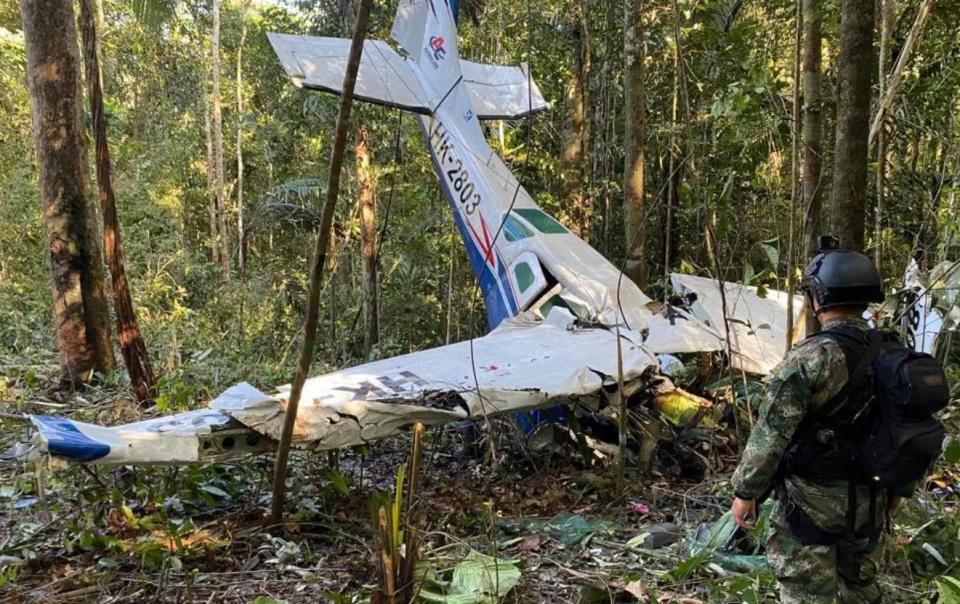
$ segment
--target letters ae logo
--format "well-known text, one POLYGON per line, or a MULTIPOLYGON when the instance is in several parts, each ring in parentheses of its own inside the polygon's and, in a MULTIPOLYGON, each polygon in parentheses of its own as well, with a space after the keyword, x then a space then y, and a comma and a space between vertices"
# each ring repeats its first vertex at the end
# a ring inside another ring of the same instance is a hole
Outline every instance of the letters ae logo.
POLYGON ((446 50, 444 47, 444 39, 440 36, 431 36, 426 50, 429 57, 434 68, 439 68, 439 62, 446 56, 446 50))

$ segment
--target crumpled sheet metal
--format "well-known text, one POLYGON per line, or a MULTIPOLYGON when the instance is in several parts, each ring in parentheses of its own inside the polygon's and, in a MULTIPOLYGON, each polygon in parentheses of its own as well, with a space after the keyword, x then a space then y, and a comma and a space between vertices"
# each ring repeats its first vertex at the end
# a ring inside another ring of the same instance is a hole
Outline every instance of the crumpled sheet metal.
MULTIPOLYGON (((768 290, 763 298, 758 295, 757 288, 736 283, 724 282, 724 288, 727 306, 726 321, 729 327, 733 357, 731 361, 735 367, 749 373, 769 374, 785 355, 787 339, 787 293, 777 290, 768 290)), ((692 293, 697 296, 690 308, 692 315, 725 339, 723 302, 717 280, 693 275, 671 274, 671 285, 682 296, 692 293)), ((794 312, 795 320, 799 315, 803 301, 802 296, 794 296, 794 312)))
MULTIPOLYGON (((378 361, 309 379, 304 386, 293 441, 325 450, 354 445, 394 434, 415 422, 434 424, 549 406, 570 397, 588 396, 616 382, 616 334, 603 329, 569 329, 524 317, 509 320, 488 335, 474 340, 472 360, 470 342, 463 342, 378 361)), ((269 402, 262 400, 252 405, 235 403, 229 390, 210 405, 227 413, 245 425, 271 438, 279 439, 289 387, 285 385, 269 402)), ((623 347, 625 380, 635 379, 657 362, 645 348, 624 338, 623 347)))
MULTIPOLYGON (((413 423, 435 424, 554 405, 564 400, 595 396, 601 388, 615 386, 617 371, 616 334, 603 328, 573 329, 523 316, 509 320, 489 335, 473 341, 473 360, 468 341, 370 363, 307 380, 294 429, 294 444, 325 450, 361 444, 397 433, 413 423)), ((231 387, 211 402, 209 408, 127 425, 102 427, 66 419, 35 416, 37 452, 70 461, 138 465, 188 463, 206 460, 203 448, 217 431, 233 430, 238 440, 265 436, 277 441, 282 428, 289 385, 270 396, 243 382, 231 387)), ((624 329, 621 336, 625 380, 634 381, 658 361, 639 343, 640 334, 624 329)))
POLYGON ((724 340, 713 328, 705 324, 695 316, 679 309, 672 308, 652 315, 646 324, 644 345, 649 349, 657 354, 673 354, 720 351, 725 349, 724 340))

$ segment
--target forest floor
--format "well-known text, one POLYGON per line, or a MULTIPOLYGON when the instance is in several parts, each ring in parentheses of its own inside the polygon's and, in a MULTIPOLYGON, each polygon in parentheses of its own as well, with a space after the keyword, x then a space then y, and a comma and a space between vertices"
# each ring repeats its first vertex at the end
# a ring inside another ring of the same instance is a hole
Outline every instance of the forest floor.
MULTIPOLYGON (((376 588, 378 547, 372 502, 393 494, 397 471, 409 458, 411 436, 407 434, 336 454, 298 453, 293 457, 285 525, 266 526, 273 458, 265 455, 243 463, 173 468, 102 468, 75 466, 52 471, 8 463, 0 474, 0 602, 117 602, 358 602, 368 600, 376 588)), ((667 467, 647 478, 632 475, 624 492, 615 490, 611 466, 586 467, 575 449, 535 453, 526 449, 511 421, 501 421, 483 434, 495 436, 496 465, 487 454, 471 456, 462 431, 450 428, 427 429, 415 526, 407 530, 421 535, 422 600, 465 603, 485 601, 482 589, 507 591, 504 602, 775 602, 775 583, 756 556, 728 557, 690 550, 690 536, 701 523, 717 520, 729 506, 729 473, 736 461, 735 450, 709 456, 717 466, 702 480, 683 480, 667 467), (471 559, 496 575, 481 577, 479 591, 471 592, 471 559), (443 588, 461 593, 461 599, 436 599, 443 588)), ((881 581, 894 602, 916 602, 953 602, 944 596, 960 559, 960 523, 950 488, 905 507, 886 546, 887 569, 881 581)), ((22 413, 48 413, 115 422, 129 406, 125 390, 94 389, 64 397, 34 385, 25 386, 4 408, 2 446, 23 439, 27 426, 12 416, 22 413)), ((938 472, 940 484, 952 482, 949 468, 938 472)))

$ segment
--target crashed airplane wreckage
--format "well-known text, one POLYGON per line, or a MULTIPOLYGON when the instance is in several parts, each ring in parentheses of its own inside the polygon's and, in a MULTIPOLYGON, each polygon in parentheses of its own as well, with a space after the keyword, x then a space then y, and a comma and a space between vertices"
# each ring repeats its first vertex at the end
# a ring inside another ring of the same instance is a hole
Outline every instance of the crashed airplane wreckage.
MULTIPOLYGON (((403 55, 383 41, 365 41, 354 97, 416 113, 437 174, 482 291, 491 333, 473 340, 369 363, 306 380, 294 433, 294 446, 325 450, 357 445, 397 433, 416 422, 431 425, 566 404, 610 414, 618 395, 618 336, 625 390, 633 403, 648 403, 678 424, 690 421, 690 414, 671 409, 680 397, 687 405, 697 398, 681 394, 659 371, 658 354, 731 350, 734 365, 755 373, 767 373, 782 356, 786 335, 786 294, 762 298, 748 287, 725 285, 732 340, 727 346, 717 283, 703 278, 675 275, 674 287, 702 301, 686 310, 670 307, 653 313, 656 304, 600 254, 540 209, 485 140, 480 119, 514 119, 548 108, 527 67, 484 65, 459 59, 454 0, 401 0, 392 31, 403 55)), ((31 416, 37 430, 33 455, 71 462, 144 465, 220 461, 273 450, 282 428, 289 386, 269 395, 244 382, 228 389, 202 409, 125 425, 103 427, 52 416, 31 416)), ((350 40, 269 33, 270 41, 293 84, 308 89, 340 93, 350 40)))

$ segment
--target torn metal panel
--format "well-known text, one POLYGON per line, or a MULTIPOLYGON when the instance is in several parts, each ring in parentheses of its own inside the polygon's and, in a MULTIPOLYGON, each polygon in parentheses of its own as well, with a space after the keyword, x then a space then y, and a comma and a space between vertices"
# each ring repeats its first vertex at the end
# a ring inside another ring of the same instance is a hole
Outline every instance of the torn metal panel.
MULTIPOLYGON (((785 355, 787 339, 787 293, 777 290, 767 290, 763 298, 758 293, 757 288, 724 281, 724 289, 726 300, 726 317, 718 283, 715 279, 689 275, 671 274, 671 284, 680 296, 693 298, 689 306, 692 315, 712 330, 725 341, 726 337, 725 320, 730 333, 731 362, 736 367, 749 373, 768 374, 785 355)), ((799 315, 803 300, 801 296, 794 296, 794 311, 795 321, 799 315)))
POLYGON ((657 354, 671 354, 720 351, 725 349, 724 340, 714 329, 686 311, 669 307, 651 316, 646 325, 644 345, 657 354))

